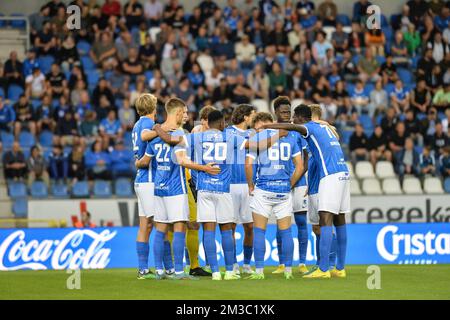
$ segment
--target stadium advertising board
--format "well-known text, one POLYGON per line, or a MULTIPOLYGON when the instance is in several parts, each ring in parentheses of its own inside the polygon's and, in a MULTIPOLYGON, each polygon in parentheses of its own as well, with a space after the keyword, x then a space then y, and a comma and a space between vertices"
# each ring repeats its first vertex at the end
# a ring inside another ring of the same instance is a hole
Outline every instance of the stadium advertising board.
MULTIPOLYGON (((355 196, 351 198, 352 206, 352 213, 347 216, 348 223, 425 223, 450 222, 450 196, 446 195, 406 196, 383 196, 382 198, 370 196, 355 196)), ((138 214, 137 201, 133 199, 91 199, 85 200, 71 199, 69 200, 30 200, 28 203, 28 217, 31 219, 44 219, 65 220, 70 223, 72 215, 79 215, 81 203, 85 203, 87 210, 91 212, 93 221, 99 226, 102 219, 105 222, 110 221, 116 226, 138 226, 138 214)), ((30 225, 33 226, 43 226, 41 225, 30 225)))
MULTIPOLYGON (((116 268, 122 267, 127 268, 136 267, 135 241, 137 228, 133 227, 116 227, 112 228, 78 229, 69 228, 61 229, 38 228, 32 229, 6 229, 0 230, 0 271, 27 269, 39 270, 50 269, 74 269, 78 268, 91 269, 116 268)), ((355 224, 347 226, 349 236, 347 254, 347 264, 427 264, 450 263, 450 231, 449 224, 440 223, 432 224, 355 224)), ((276 226, 269 225, 266 235, 266 248, 265 261, 266 265, 277 265, 276 226)), ((308 263, 313 263, 315 259, 314 245, 315 237, 310 233, 307 257, 308 263)), ((223 265, 223 255, 220 245, 220 233, 217 231, 217 252, 221 265, 223 265)), ((238 241, 238 261, 243 261, 242 241, 238 241)), ((294 260, 298 262, 298 244, 295 238, 295 249, 294 260)), ((244 233, 240 225, 237 230, 237 238, 241 239, 244 233)), ((200 261, 204 261, 203 245, 200 245, 200 261)), ((150 250, 149 263, 153 263, 152 250, 150 250)), ((292 228, 295 236, 296 229, 292 228)))

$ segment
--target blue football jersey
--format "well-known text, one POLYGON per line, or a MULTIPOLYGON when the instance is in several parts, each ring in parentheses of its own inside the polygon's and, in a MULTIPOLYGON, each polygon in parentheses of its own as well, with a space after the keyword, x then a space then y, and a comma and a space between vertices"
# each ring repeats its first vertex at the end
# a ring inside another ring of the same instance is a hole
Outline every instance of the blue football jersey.
MULTIPOLYGON (((294 131, 290 131, 289 133, 297 143, 299 147, 299 148, 302 152, 307 149, 307 144, 305 140, 299 133, 294 131)), ((295 185, 295 187, 305 186, 307 185, 305 175, 303 175, 297 182, 295 185)), ((292 168, 291 175, 292 176, 295 170, 295 167, 293 163, 292 162, 291 170, 292 168)))
POLYGON ((196 178, 196 189, 206 191, 226 193, 230 192, 230 187, 232 172, 232 166, 235 161, 236 150, 245 148, 246 139, 237 135, 231 135, 225 131, 209 130, 209 131, 191 134, 187 136, 188 145, 190 150, 192 160, 197 163, 204 165, 213 162, 220 167, 221 171, 218 175, 211 175, 205 172, 198 172, 196 178))
MULTIPOLYGON (((153 120, 147 117, 141 117, 135 124, 132 131, 132 138, 134 158, 138 159, 142 158, 145 154, 147 143, 146 141, 142 141, 141 137, 141 133, 146 130, 151 130, 155 124, 153 120)), ((138 168, 136 175, 135 182, 138 183, 152 182, 152 170, 149 171, 149 168, 138 168)))
MULTIPOLYGON (((293 164, 292 158, 302 153, 295 136, 291 134, 282 138, 267 149, 256 154, 255 151, 251 151, 247 156, 252 157, 257 162, 256 187, 266 191, 277 193, 289 193, 291 189, 290 181, 293 164)), ((277 134, 278 130, 265 130, 250 138, 250 141, 263 141, 277 134)))
POLYGON ((303 125, 307 128, 307 133, 305 137, 316 165, 317 165, 320 179, 331 174, 342 172, 348 172, 348 168, 345 161, 343 152, 339 142, 328 126, 311 121, 303 125))
MULTIPOLYGON (((173 196, 181 194, 186 194, 186 180, 184 168, 179 165, 176 156, 176 152, 185 151, 185 147, 176 146, 172 146, 164 142, 161 138, 157 137, 148 143, 146 153, 147 154, 152 157, 152 162, 155 162, 156 170, 154 173, 154 180, 155 187, 154 191, 156 196, 166 197, 169 196, 173 196)), ((184 136, 184 131, 180 129, 170 133, 174 136, 184 136)))
POLYGON ((308 161, 307 181, 308 185, 308 194, 310 195, 317 194, 319 186, 320 178, 317 165, 312 156, 313 155, 310 155, 308 161))
MULTIPOLYGON (((231 184, 246 184, 245 165, 245 159, 247 152, 248 154, 248 149, 242 148, 235 148, 234 158, 234 162, 232 165, 231 180, 231 184)), ((230 126, 225 129, 228 139, 236 140, 235 142, 237 145, 237 139, 241 139, 237 137, 240 137, 247 140, 252 132, 252 130, 244 130, 240 129, 235 126, 230 126)))

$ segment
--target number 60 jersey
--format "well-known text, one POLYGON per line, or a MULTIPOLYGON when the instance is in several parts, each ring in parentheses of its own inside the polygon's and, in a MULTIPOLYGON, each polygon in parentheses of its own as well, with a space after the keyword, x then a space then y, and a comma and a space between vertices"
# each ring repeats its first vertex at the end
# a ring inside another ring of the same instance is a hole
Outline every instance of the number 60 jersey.
POLYGON ((205 132, 195 133, 186 136, 188 144, 188 153, 193 161, 200 164, 207 164, 213 162, 220 167, 221 171, 219 175, 211 175, 204 172, 199 172, 196 181, 196 189, 199 191, 205 191, 225 193, 230 193, 230 186, 232 170, 232 164, 240 159, 235 159, 236 149, 241 149, 245 148, 246 139, 243 137, 232 135, 226 131, 224 132, 216 130, 209 130, 205 132))

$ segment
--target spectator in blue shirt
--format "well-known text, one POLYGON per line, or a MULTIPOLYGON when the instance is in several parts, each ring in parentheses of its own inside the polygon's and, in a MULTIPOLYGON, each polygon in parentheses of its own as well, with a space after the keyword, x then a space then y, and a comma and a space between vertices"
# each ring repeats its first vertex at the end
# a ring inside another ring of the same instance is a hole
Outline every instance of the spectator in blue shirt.
POLYGON ((444 179, 450 176, 450 146, 445 146, 447 147, 443 148, 443 152, 439 159, 440 172, 442 176, 444 179))
POLYGON ((34 49, 30 49, 27 54, 27 58, 24 60, 23 65, 23 70, 24 78, 28 77, 27 76, 32 74, 34 68, 40 68, 40 66, 38 61, 36 58, 36 53, 34 49))
POLYGON ((425 175, 429 174, 434 175, 436 174, 436 166, 435 159, 434 155, 431 154, 431 150, 430 146, 426 145, 427 146, 424 146, 422 154, 419 155, 419 161, 420 171, 421 175, 425 175))
POLYGON ((114 141, 121 138, 123 131, 120 122, 117 118, 115 110, 109 110, 107 117, 100 122, 99 131, 100 135, 103 140, 103 147, 108 148, 112 143, 114 141))
POLYGON ((405 87, 404 89, 403 83, 400 79, 395 82, 395 87, 394 91, 390 93, 391 103, 392 107, 396 110, 397 114, 398 114, 405 112, 408 108, 409 110, 410 101, 409 96, 410 96, 409 92, 405 87))
POLYGON ((192 66, 191 72, 190 70, 187 75, 194 89, 197 89, 199 86, 204 84, 205 77, 198 63, 194 63, 192 66))
POLYGON ((118 140, 113 150, 110 155, 111 157, 111 161, 112 173, 114 178, 121 177, 132 177, 135 171, 134 168, 133 155, 133 151, 125 149, 124 144, 122 140, 118 140))
POLYGON ((11 132, 14 124, 15 118, 15 113, 12 107, 8 105, 4 105, 3 99, 0 95, 0 130, 11 132))
POLYGON ((372 3, 367 0, 360 0, 356 2, 355 1, 353 8, 353 18, 352 20, 359 23, 363 22, 364 18, 365 18, 367 13, 367 9, 372 3))
POLYGON ((96 141, 92 146, 90 151, 85 154, 85 166, 87 169, 88 180, 93 180, 98 179, 107 180, 111 180, 111 175, 110 170, 111 158, 109 154, 102 149, 102 144, 100 141, 96 141))
POLYGON ((49 169, 50 177, 55 180, 59 180, 63 179, 65 183, 68 176, 69 166, 68 156, 64 154, 63 149, 61 145, 54 145, 53 150, 49 158, 49 169))

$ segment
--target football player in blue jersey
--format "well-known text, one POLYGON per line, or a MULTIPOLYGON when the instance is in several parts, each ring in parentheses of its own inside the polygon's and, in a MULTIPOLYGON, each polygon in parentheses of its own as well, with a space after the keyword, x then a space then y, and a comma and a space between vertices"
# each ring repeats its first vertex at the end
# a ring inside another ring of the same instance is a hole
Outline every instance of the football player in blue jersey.
MULTIPOLYGON (((318 190, 320 178, 317 167, 311 154, 308 160, 307 179, 308 189, 307 187, 308 199, 308 211, 307 215, 308 219, 308 223, 312 225, 313 231, 316 237, 315 247, 316 255, 316 265, 313 266, 307 274, 314 272, 319 267, 320 259, 320 252, 319 248, 320 240, 320 232, 318 206, 318 190)), ((312 116, 312 121, 322 122, 322 123, 327 125, 327 123, 321 120, 322 116, 322 110, 320 106, 321 105, 314 104, 310 105, 312 116)), ((333 234, 333 239, 329 258, 330 260, 330 267, 334 267, 336 262, 336 254, 337 240, 334 232, 333 234)), ((295 115, 299 113, 298 112, 294 114, 293 122, 296 124, 302 124, 301 119, 295 115)), ((330 128, 335 136, 339 138, 335 128, 331 125, 330 128)))
POLYGON ((345 261, 347 242, 347 236, 345 218, 345 214, 350 212, 350 178, 348 168, 345 161, 343 151, 337 138, 333 133, 329 126, 317 122, 311 121, 312 114, 310 106, 301 106, 295 110, 296 116, 301 124, 272 124, 264 126, 265 128, 280 129, 284 129, 298 132, 306 139, 309 148, 311 152, 320 177, 318 192, 318 208, 320 219, 320 241, 319 245, 320 257, 319 268, 313 272, 303 277, 308 278, 323 278, 338 277, 342 278, 346 277, 345 266, 345 261), (336 268, 330 271, 329 259, 323 257, 329 257, 332 244, 333 232, 333 225, 335 226, 337 242, 337 255, 336 268))
MULTIPOLYGON (((137 168, 137 171, 134 185, 135 191, 138 201, 139 227, 136 244, 136 248, 139 262, 138 279, 154 279, 154 274, 149 271, 148 266, 149 244, 149 236, 152 230, 154 211, 154 198, 153 194, 154 186, 153 182, 154 170, 147 167, 137 168)), ((135 105, 140 118, 135 124, 132 130, 133 151, 136 159, 141 159, 144 155, 148 143, 142 139, 142 133, 151 131, 155 125, 156 105, 157 101, 156 97, 150 94, 142 94, 136 101, 135 105)))
MULTIPOLYGON (((247 154, 245 166, 248 188, 252 197, 250 206, 253 212, 254 232, 254 253, 256 268, 256 272, 248 277, 248 279, 259 280, 264 279, 265 232, 269 216, 273 213, 277 220, 278 229, 280 234, 285 267, 284 274, 286 279, 292 279, 292 265, 294 246, 291 228, 292 220, 292 196, 291 191, 303 173, 302 151, 293 135, 287 135, 267 149, 256 153, 252 150, 247 154), (256 184, 253 180, 253 165, 256 161, 257 165, 256 184), (292 173, 292 166, 296 167, 292 173)), ((273 124, 272 114, 262 112, 256 114, 254 120, 254 126, 256 130, 261 129, 264 125, 273 124)), ((276 130, 263 130, 249 140, 260 140, 276 134, 276 130)))
MULTIPOLYGON (((304 172, 301 177, 297 182, 294 189, 292 190, 293 202, 293 211, 298 233, 299 257, 299 270, 301 274, 307 273, 306 262, 306 258, 308 242, 308 234, 306 214, 307 210, 306 183, 304 172)), ((286 96, 278 96, 273 102, 273 104, 278 123, 290 123, 291 119, 291 111, 292 109, 290 99, 286 96)), ((279 263, 279 267, 272 273, 284 273, 284 258, 282 250, 282 239, 278 230, 276 235, 279 263)), ((303 154, 303 163, 307 164, 308 154, 306 147, 306 142, 297 132, 289 132, 297 142, 303 154)), ((305 164, 304 169, 306 171, 307 167, 305 164)))
MULTIPOLYGON (((232 165, 230 191, 233 202, 234 214, 236 223, 242 223, 244 231, 243 248, 244 259, 243 264, 243 274, 252 274, 253 272, 250 266, 251 259, 253 254, 253 224, 252 213, 249 204, 250 198, 245 173, 245 157, 248 149, 240 149, 235 149, 234 162, 232 165)), ((253 130, 248 128, 252 125, 253 116, 257 112, 254 106, 246 104, 241 104, 233 111, 231 119, 232 125, 226 128, 225 131, 231 138, 236 139, 234 135, 247 139, 253 134, 253 130)), ((234 263, 233 270, 236 274, 240 274, 239 265, 237 262, 236 245, 236 240, 234 236, 235 245, 234 250, 234 263)), ((236 224, 233 224, 233 235, 235 234, 236 224)))
POLYGON ((165 135, 158 129, 159 137, 155 138, 147 145, 146 156, 135 163, 139 167, 147 166, 150 158, 154 158, 156 165, 154 181, 155 187, 154 194, 156 232, 153 247, 155 260, 156 280, 167 278, 163 270, 164 250, 164 241, 169 225, 173 225, 174 234, 172 243, 175 269, 175 274, 169 278, 176 280, 193 280, 198 278, 189 275, 184 272, 183 263, 185 248, 186 225, 188 220, 188 206, 186 180, 184 168, 205 172, 212 176, 220 174, 220 168, 211 163, 200 165, 193 162, 187 157, 185 146, 174 146, 165 142, 172 136, 184 136, 184 131, 179 129, 187 112, 187 106, 180 98, 170 98, 166 104, 167 119, 160 129, 170 133, 165 135))

